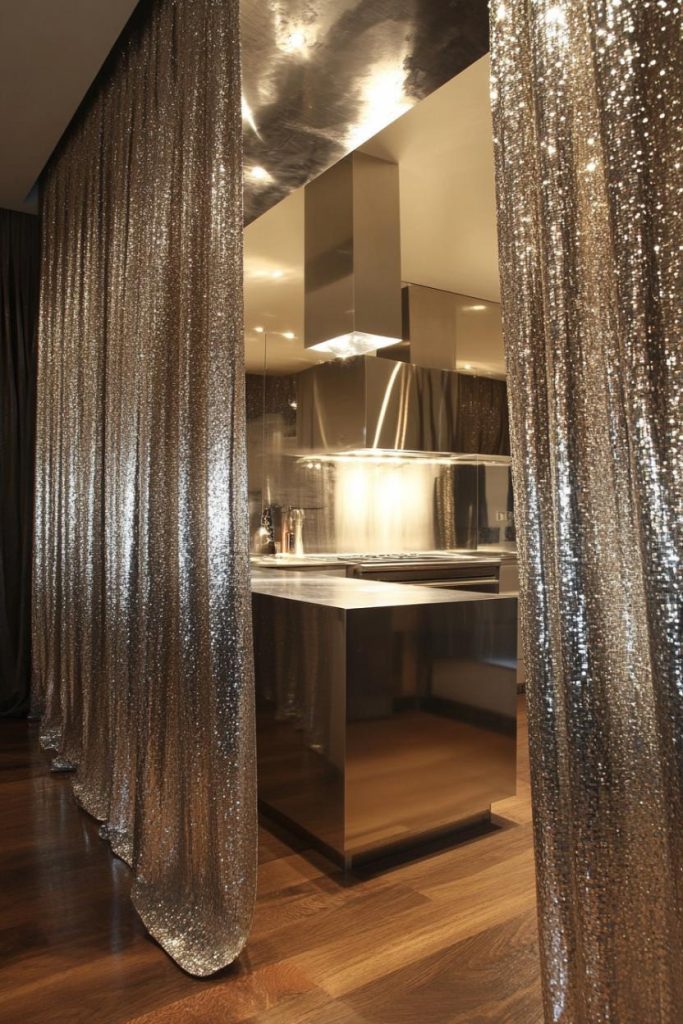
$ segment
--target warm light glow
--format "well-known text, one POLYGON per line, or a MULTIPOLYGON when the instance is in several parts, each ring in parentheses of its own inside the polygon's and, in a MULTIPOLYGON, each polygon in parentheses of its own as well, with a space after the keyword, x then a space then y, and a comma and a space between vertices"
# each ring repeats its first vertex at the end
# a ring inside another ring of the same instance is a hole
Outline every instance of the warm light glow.
POLYGON ((551 24, 564 24, 566 20, 565 13, 559 5, 555 5, 547 10, 545 17, 546 23, 551 24))
POLYGON ((282 336, 285 338, 290 340, 295 339, 296 335, 291 331, 284 331, 286 332, 282 332, 282 336))
POLYGON ((568 43, 567 19, 565 11, 561 5, 557 4, 547 9, 545 14, 546 32, 548 39, 553 41, 561 46, 566 47, 568 43))
POLYGON ((256 182, 265 183, 269 182, 273 180, 271 175, 263 166, 253 166, 248 172, 251 179, 256 182))
POLYGON ((463 311, 485 311, 487 308, 487 306, 483 304, 472 304, 474 305, 462 306, 463 311))
POLYGON ((300 29, 299 29, 292 32, 288 38, 287 42, 292 49, 302 49, 306 44, 306 40, 304 32, 300 29))
MULTIPOLYGON (((474 455, 431 452, 432 453, 406 450, 399 451, 392 449, 367 448, 302 456, 299 461, 308 468, 327 463, 340 464, 349 464, 404 465, 416 462, 432 465, 448 465, 477 462, 482 456, 474 455)), ((510 456, 486 456, 493 464, 509 465, 511 461, 510 456)))
POLYGON ((254 326, 254 331, 257 333, 264 333, 264 328, 261 326, 256 326, 255 328, 254 326))
POLYGON ((388 385, 385 389, 384 396, 379 414, 377 418, 377 423, 375 437, 371 447, 375 448, 378 446, 379 439, 386 415, 387 410, 401 367, 401 363, 397 362, 391 374, 388 385))
POLYGON ((301 57, 308 57, 311 44, 310 34, 304 26, 295 26, 277 43, 281 51, 287 54, 297 55, 301 57))
POLYGON ((334 520, 336 527, 338 544, 342 550, 367 551, 377 550, 378 541, 392 551, 423 550, 433 546, 433 516, 431 499, 438 470, 426 462, 404 461, 394 458, 341 462, 335 467, 336 483, 334 490, 334 520))
POLYGON ((343 359, 368 353, 384 347, 399 344, 401 339, 354 331, 307 347, 311 350, 329 353, 339 358, 343 359))
POLYGON ((242 94, 241 103, 241 109, 243 122, 247 124, 258 137, 260 137, 253 115, 253 113, 246 97, 242 94))
POLYGON ((299 20, 294 20, 292 16, 291 5, 283 4, 274 4, 273 9, 274 28, 276 45, 282 53, 304 59, 308 59, 312 50, 316 46, 320 28, 320 24, 314 13, 310 10, 310 5, 304 5, 306 9, 300 13, 304 16, 299 20))
POLYGON ((270 272, 270 277, 273 279, 281 279, 284 275, 284 271, 282 270, 275 270, 270 272))
POLYGON ((405 54, 401 54, 400 60, 378 65, 369 72, 361 91, 361 109, 358 122, 349 133, 346 140, 348 149, 355 149, 411 108, 413 104, 404 92, 405 72, 404 66, 405 54))

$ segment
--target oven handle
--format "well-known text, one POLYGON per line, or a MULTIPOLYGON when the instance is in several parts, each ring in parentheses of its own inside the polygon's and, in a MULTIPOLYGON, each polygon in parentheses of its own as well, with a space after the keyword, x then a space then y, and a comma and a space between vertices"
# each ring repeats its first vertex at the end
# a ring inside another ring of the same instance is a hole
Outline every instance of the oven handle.
POLYGON ((417 580, 405 581, 417 585, 446 589, 454 589, 459 588, 464 589, 469 587, 486 586, 499 586, 499 581, 497 577, 480 577, 471 579, 459 579, 455 580, 451 579, 437 580, 417 580))

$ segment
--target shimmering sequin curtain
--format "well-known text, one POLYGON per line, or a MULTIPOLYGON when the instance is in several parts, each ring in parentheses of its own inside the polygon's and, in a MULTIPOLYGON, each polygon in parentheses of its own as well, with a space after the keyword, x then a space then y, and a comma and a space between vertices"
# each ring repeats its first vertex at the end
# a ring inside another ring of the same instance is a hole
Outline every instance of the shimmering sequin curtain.
POLYGON ((242 348, 240 73, 237 0, 160 0, 145 4, 46 174, 43 192, 44 244, 40 317, 33 629, 35 710, 42 713, 41 739, 55 754, 55 768, 75 768, 74 791, 83 807, 103 822, 102 833, 134 870, 133 901, 149 931, 184 969, 201 976, 231 963, 243 947, 250 924, 255 886, 255 781, 242 348))
POLYGON ((672 0, 495 0, 492 4, 492 92, 496 145, 501 270, 517 509, 520 526, 540 926, 546 1019, 567 1024, 674 1024, 683 1004, 683 685, 681 608, 683 519, 683 344, 680 327, 680 141, 681 118, 680 5, 672 0))

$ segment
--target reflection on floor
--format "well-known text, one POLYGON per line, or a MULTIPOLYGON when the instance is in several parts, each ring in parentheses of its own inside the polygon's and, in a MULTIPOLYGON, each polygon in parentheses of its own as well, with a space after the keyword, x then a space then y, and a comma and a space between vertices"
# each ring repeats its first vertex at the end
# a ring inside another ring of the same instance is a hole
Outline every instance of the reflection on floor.
POLYGON ((379 722, 361 721, 350 723, 347 729, 348 790, 347 813, 349 838, 353 848, 361 849, 416 834, 428 827, 442 828, 488 808, 490 791, 509 792, 515 786, 507 748, 515 743, 505 733, 415 709, 379 722), (395 820, 398 806, 401 810, 401 821, 395 820))
POLYGON ((273 832, 261 831, 259 900, 249 946, 237 965, 212 980, 198 982, 181 973, 144 932, 129 903, 130 874, 98 838, 96 827, 72 802, 67 778, 50 777, 35 742, 35 727, 20 723, 0 722, 0 799, 3 809, 0 854, 0 1024, 125 1024, 444 1024, 541 1024, 525 709, 520 704, 518 795, 494 806, 500 829, 451 849, 434 848, 417 862, 387 863, 377 872, 362 871, 346 878, 319 855, 296 843, 295 851, 273 832))

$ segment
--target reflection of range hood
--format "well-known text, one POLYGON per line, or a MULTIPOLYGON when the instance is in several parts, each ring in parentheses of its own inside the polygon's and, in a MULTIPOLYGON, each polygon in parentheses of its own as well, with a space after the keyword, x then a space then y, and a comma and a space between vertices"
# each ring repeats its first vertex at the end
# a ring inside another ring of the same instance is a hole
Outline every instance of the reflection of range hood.
POLYGON ((419 454, 480 454, 509 455, 509 442, 506 385, 503 381, 432 369, 386 359, 364 357, 346 361, 321 364, 297 375, 297 445, 300 450, 333 453, 379 449, 419 454))
POLYGON ((402 329, 401 294, 399 182, 397 165, 357 152, 349 155, 305 187, 305 346, 344 357, 360 354, 400 342, 402 329))

